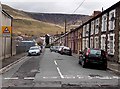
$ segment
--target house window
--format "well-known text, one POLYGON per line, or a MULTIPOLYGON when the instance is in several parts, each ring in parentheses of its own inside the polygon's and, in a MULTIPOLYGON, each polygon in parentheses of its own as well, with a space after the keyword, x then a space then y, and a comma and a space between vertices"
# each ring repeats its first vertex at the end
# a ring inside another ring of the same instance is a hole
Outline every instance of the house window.
POLYGON ((95 37, 95 43, 94 41, 95 45, 95 48, 99 48, 99 38, 97 37, 95 37))
POLYGON ((91 24, 91 35, 95 34, 94 33, 94 21, 92 21, 91 24))
POLYGON ((99 30, 99 19, 97 19, 95 25, 95 34, 98 34, 99 30))
POLYGON ((107 29, 107 16, 105 14, 102 18, 102 32, 106 31, 107 29))
POLYGON ((114 55, 114 34, 110 34, 109 36, 108 34, 108 54, 110 54, 114 55))
POLYGON ((86 42, 86 48, 90 47, 89 46, 89 42, 87 37, 86 42))
POLYGON ((86 36, 89 36, 89 24, 87 24, 86 31, 86 36))
POLYGON ((86 31, 86 26, 84 26, 83 29, 83 37, 85 37, 86 31))
POLYGON ((90 40, 90 48, 93 48, 93 37, 91 37, 90 40))
POLYGON ((105 45, 106 39, 106 35, 102 35, 101 38, 101 49, 105 50, 105 46, 107 45, 105 45))
POLYGON ((114 30, 115 26, 115 20, 112 18, 115 18, 115 10, 112 10, 109 14, 109 30, 114 30))
POLYGON ((82 42, 83 46, 82 44, 82 49, 83 51, 86 47, 86 41, 87 40, 83 39, 83 44, 82 42))

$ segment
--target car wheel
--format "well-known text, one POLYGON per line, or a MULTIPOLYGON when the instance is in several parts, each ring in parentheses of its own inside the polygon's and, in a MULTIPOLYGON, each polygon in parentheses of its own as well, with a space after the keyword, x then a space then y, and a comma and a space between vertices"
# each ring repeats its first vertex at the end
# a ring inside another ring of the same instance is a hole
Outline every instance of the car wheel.
POLYGON ((81 61, 83 62, 81 64, 84 69, 86 66, 85 61, 81 61))

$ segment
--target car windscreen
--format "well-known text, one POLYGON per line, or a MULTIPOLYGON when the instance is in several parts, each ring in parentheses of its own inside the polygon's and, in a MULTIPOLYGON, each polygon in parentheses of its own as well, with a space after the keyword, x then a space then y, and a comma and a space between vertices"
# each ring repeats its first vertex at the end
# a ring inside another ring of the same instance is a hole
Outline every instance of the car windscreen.
POLYGON ((90 54, 95 55, 101 55, 101 50, 97 50, 91 49, 90 52, 90 54))
POLYGON ((30 50, 38 50, 38 48, 30 48, 30 50))

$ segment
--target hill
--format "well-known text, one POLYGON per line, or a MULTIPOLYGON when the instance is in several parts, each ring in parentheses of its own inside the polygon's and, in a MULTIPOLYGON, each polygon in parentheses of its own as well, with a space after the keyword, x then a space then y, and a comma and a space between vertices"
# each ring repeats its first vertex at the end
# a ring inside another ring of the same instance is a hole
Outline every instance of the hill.
POLYGON ((73 24, 71 25, 78 24, 77 26, 78 26, 83 22, 87 21, 90 17, 91 16, 84 15, 68 14, 60 14, 44 13, 37 13, 27 12, 15 9, 11 7, 6 5, 2 5, 3 9, 12 16, 13 16, 14 20, 13 21, 13 33, 17 35, 18 35, 18 33, 30 35, 34 35, 39 36, 47 34, 53 35, 54 34, 64 32, 64 25, 65 19, 67 20, 67 24, 73 24))

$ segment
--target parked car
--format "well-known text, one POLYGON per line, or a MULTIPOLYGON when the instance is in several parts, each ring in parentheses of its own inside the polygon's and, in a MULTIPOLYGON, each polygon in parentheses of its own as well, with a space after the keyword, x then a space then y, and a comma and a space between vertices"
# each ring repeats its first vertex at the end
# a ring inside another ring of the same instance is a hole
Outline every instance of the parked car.
POLYGON ((58 52, 59 46, 51 46, 50 49, 51 52, 58 52))
POLYGON ((50 50, 51 52, 55 50, 53 45, 52 47, 51 45, 50 50))
POLYGON ((87 48, 83 51, 80 51, 79 58, 79 64, 83 65, 82 66, 82 67, 86 67, 91 64, 96 64, 96 65, 101 67, 102 69, 106 70, 107 68, 107 59, 106 52, 105 51, 100 49, 95 49, 87 48))
POLYGON ((28 51, 28 56, 35 55, 40 55, 41 52, 40 47, 36 46, 32 46, 34 47, 30 47, 30 49, 28 51))
POLYGON ((59 46, 58 51, 58 53, 61 53, 62 48, 66 46, 59 46))
POLYGON ((65 46, 64 46, 60 48, 59 51, 60 54, 65 54, 71 56, 72 54, 72 52, 70 48, 65 46))

